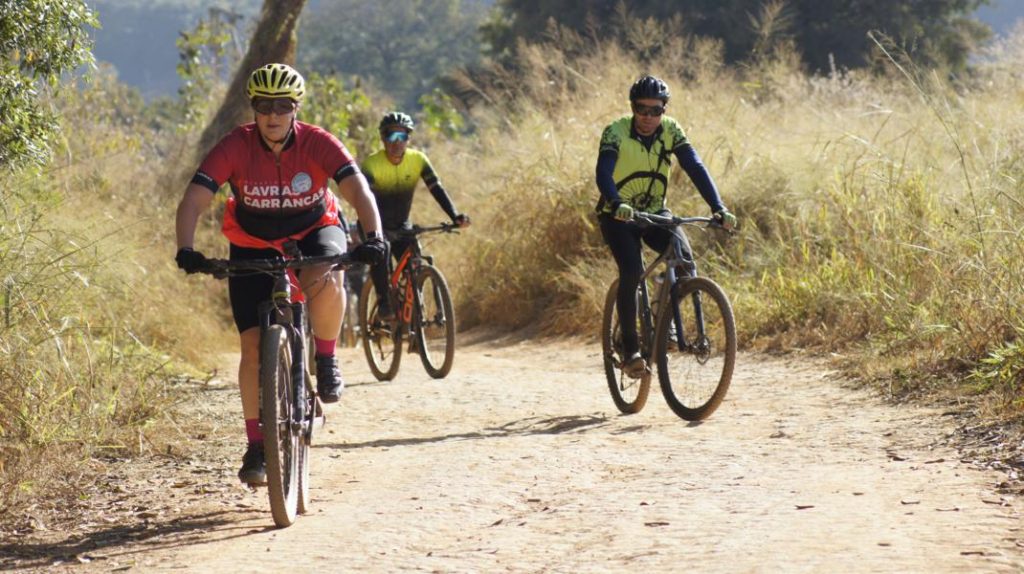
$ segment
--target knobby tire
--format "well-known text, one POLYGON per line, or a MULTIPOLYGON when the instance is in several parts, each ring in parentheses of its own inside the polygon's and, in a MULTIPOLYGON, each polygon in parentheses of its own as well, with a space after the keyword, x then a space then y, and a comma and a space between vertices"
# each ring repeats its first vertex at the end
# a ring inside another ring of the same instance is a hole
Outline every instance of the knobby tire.
POLYGON ((402 331, 406 328, 397 317, 402 311, 396 308, 396 319, 386 330, 378 318, 378 302, 376 292, 372 281, 367 281, 364 285, 359 301, 359 317, 364 353, 371 371, 378 381, 391 381, 397 374, 400 366, 402 354, 402 331))
POLYGON ((729 388, 735 365, 737 344, 734 315, 728 298, 719 285, 705 277, 679 279, 673 287, 671 303, 660 310, 655 338, 658 375, 663 396, 673 412, 684 420, 697 421, 706 419, 720 406, 729 388), (706 336, 698 342, 694 296, 699 299, 704 318, 706 336), (672 307, 677 309, 683 325, 684 350, 680 350, 680 342, 674 339, 675 324, 672 307))
POLYGON ((271 325, 261 337, 260 360, 261 420, 264 440, 269 499, 274 523, 280 527, 290 526, 295 520, 298 508, 300 465, 302 457, 298 433, 291 430, 291 414, 294 402, 291 380, 291 355, 287 333, 283 325, 271 325))
POLYGON ((433 378, 438 379, 446 377, 453 366, 455 346, 456 323, 450 291, 442 273, 433 267, 424 263, 416 274, 416 288, 419 300, 414 318, 421 361, 427 373, 433 378))
MULTIPOLYGON (((601 337, 606 377, 612 399, 619 411, 625 414, 634 414, 640 412, 646 404, 650 389, 651 376, 650 372, 637 379, 628 378, 622 369, 622 364, 625 359, 616 302, 619 281, 615 279, 607 292, 603 315, 601 337)), ((638 334, 641 338, 641 346, 643 349, 644 329, 638 324, 638 334)), ((640 311, 638 302, 638 318, 640 311)))

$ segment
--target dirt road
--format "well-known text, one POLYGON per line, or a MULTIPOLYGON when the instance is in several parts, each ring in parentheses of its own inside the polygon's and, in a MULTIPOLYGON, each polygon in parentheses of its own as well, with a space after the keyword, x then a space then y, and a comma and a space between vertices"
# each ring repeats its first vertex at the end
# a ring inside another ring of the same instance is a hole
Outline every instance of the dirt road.
POLYGON ((643 413, 621 417, 607 394, 596 344, 473 342, 463 337, 452 376, 441 382, 427 378, 415 355, 406 357, 396 382, 375 383, 358 353, 345 352, 350 383, 342 402, 330 408, 328 424, 313 452, 313 511, 286 530, 273 529, 264 491, 249 492, 234 484, 240 450, 237 397, 232 385, 212 385, 204 394, 209 413, 235 434, 187 462, 164 462, 140 482, 138 469, 97 493, 90 509, 98 516, 92 523, 21 552, 17 562, 0 563, 0 569, 54 568, 74 572, 264 572, 288 570, 326 572, 1007 572, 1024 570, 1020 503, 995 491, 1003 475, 971 466, 945 445, 951 422, 935 410, 885 405, 868 393, 847 388, 812 361, 743 355, 726 402, 708 422, 691 425, 673 416, 655 389, 643 413), (137 517, 128 527, 117 513, 137 517))

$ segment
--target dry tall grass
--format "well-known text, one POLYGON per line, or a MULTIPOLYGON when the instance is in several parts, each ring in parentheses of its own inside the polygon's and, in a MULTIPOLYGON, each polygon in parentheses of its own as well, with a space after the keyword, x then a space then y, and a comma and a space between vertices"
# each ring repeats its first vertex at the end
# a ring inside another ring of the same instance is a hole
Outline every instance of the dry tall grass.
MULTIPOLYGON (((525 46, 515 76, 496 71, 488 85, 469 85, 488 103, 474 110, 475 133, 453 141, 418 133, 443 181, 476 224, 458 238, 440 237, 427 246, 451 280, 462 327, 539 328, 548 334, 597 335, 603 295, 615 270, 596 227, 594 169, 601 129, 628 110, 627 89, 640 73, 651 72, 666 78, 674 92, 669 112, 683 124, 744 228, 736 239, 693 236, 701 268, 731 293, 745 345, 779 349, 806 347, 843 351, 865 375, 883 374, 912 390, 930 375, 947 373, 968 381, 965 390, 993 395, 1002 413, 1016 413, 1024 369, 1022 216, 1024 212, 1024 93, 1021 89, 1024 32, 994 49, 972 77, 948 82, 903 62, 884 78, 854 72, 808 78, 784 49, 772 50, 742 69, 725 68, 717 44, 678 36, 648 61, 637 62, 614 45, 596 45, 569 35, 558 36, 559 46, 525 46)), ((0 503, 8 509, 80 474, 50 471, 63 453, 80 462, 98 453, 145 450, 192 438, 161 424, 177 399, 174 373, 188 370, 177 358, 208 368, 216 350, 235 346, 223 284, 205 278, 185 277, 173 267, 173 209, 193 168, 190 135, 153 130, 129 112, 130 100, 114 82, 102 81, 65 102, 64 149, 43 177, 4 181, 0 198, 0 281, 0 410, 0 503)), ((669 203, 676 213, 701 214, 707 209, 684 175, 675 173, 669 203)), ((197 244, 210 255, 226 254, 215 213, 209 215, 197 244)), ((419 193, 416 215, 423 224, 444 218, 427 193, 419 193)), ((652 22, 641 22, 634 35, 637 43, 650 36, 652 22)))
POLYGON ((173 134, 153 132, 125 111, 132 107, 131 93, 101 75, 96 82, 59 102, 64 121, 58 154, 44 172, 5 176, 0 197, 0 252, 3 316, 0 320, 0 431, 0 502, 9 512, 58 488, 75 492, 82 481, 91 480, 88 461, 101 457, 165 449, 170 444, 192 439, 167 424, 181 395, 175 380, 191 370, 180 359, 192 359, 198 364, 215 360, 203 351, 224 345, 223 295, 207 286, 187 282, 174 267, 173 207, 185 184, 168 179, 183 147, 173 134))
MULTIPOLYGON (((514 328, 540 322, 550 334, 597 334, 602 294, 615 273, 591 212, 598 195, 593 176, 601 128, 627 111, 626 90, 637 76, 648 71, 666 79, 675 93, 668 112, 681 122, 744 228, 735 241, 698 240, 702 268, 731 292, 745 343, 782 350, 796 346, 856 350, 858 371, 869 375, 902 373, 907 385, 923 380, 913 374, 957 374, 978 367, 973 380, 980 389, 1001 391, 1009 404, 1017 399, 1024 355, 1015 344, 1021 334, 1024 266, 1021 237, 1024 134, 1019 62, 1024 56, 1020 34, 979 65, 974 76, 951 82, 894 58, 891 74, 837 73, 829 77, 808 77, 784 49, 740 69, 725 69, 712 45, 679 40, 679 56, 636 63, 614 46, 571 47, 576 59, 552 45, 525 47, 519 67, 526 74, 501 92, 479 88, 492 104, 477 112, 478 135, 470 142, 436 143, 431 156, 453 188, 470 197, 462 202, 479 225, 445 257, 468 263, 457 279, 458 310, 464 325, 486 324, 514 328)), ((683 173, 676 173, 668 202, 676 213, 702 214, 708 210, 683 173)))

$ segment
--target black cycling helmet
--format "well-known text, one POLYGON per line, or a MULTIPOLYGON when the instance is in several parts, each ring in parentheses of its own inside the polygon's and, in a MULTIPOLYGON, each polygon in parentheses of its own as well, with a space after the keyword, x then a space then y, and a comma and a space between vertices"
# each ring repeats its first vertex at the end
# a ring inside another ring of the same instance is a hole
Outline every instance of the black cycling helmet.
POLYGON ((667 104, 670 98, 670 92, 668 86, 661 80, 653 76, 646 75, 635 82, 630 89, 629 96, 631 102, 641 99, 658 99, 667 104))
POLYGON ((385 113, 379 124, 379 132, 382 134, 386 133, 390 128, 397 127, 402 128, 410 132, 415 130, 415 125, 413 119, 408 115, 401 112, 394 111, 385 113))

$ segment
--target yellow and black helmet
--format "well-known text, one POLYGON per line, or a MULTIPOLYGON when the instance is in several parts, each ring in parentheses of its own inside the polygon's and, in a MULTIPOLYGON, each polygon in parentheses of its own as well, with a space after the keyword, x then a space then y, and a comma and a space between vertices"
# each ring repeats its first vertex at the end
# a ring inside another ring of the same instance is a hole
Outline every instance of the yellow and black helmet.
POLYGON ((288 65, 277 63, 272 63, 263 66, 252 72, 247 83, 247 94, 250 100, 257 97, 274 98, 289 98, 297 102, 301 102, 305 94, 305 83, 303 77, 295 70, 288 65))

